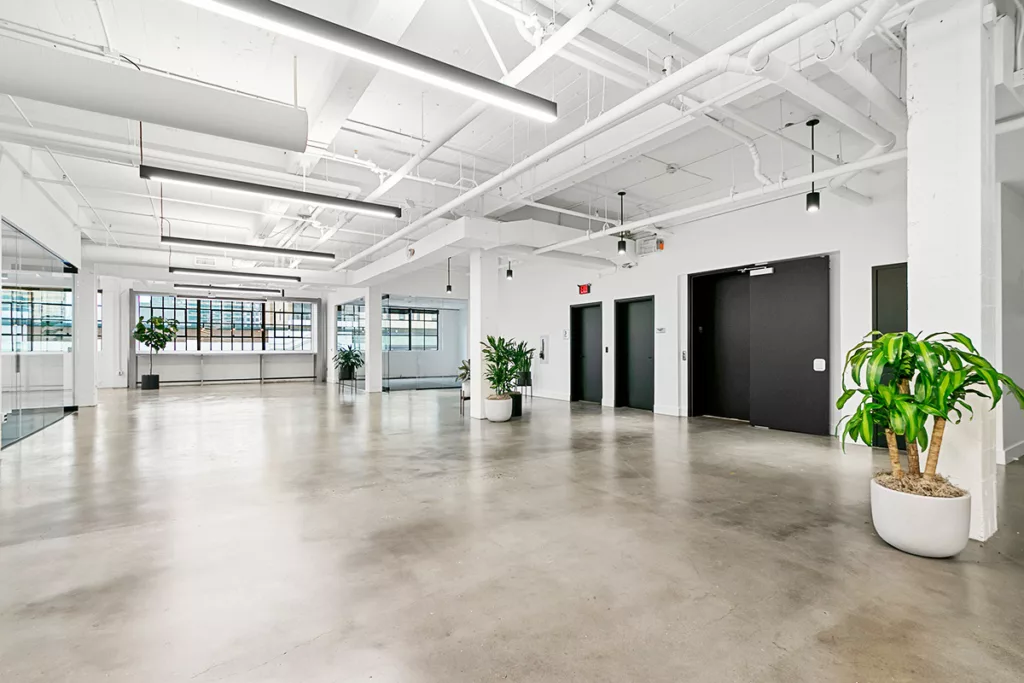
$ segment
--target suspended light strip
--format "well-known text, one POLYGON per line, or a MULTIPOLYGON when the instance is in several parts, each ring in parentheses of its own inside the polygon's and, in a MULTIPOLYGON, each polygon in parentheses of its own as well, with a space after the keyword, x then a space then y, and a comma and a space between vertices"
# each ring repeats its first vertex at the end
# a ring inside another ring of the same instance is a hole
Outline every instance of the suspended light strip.
POLYGON ((193 284, 182 284, 176 283, 172 286, 177 289, 199 290, 217 292, 227 292, 245 294, 261 294, 277 296, 284 296, 284 291, 279 289, 240 287, 193 284))
POLYGON ((415 52, 268 0, 180 0, 187 4, 368 63, 544 122, 551 122, 557 120, 557 107, 556 103, 415 52))
POLYGON ((330 262, 335 262, 335 254, 322 252, 261 246, 219 241, 167 236, 161 236, 161 243, 180 246, 190 246, 218 250, 227 250, 269 256, 279 256, 318 260, 330 262))
POLYGON ((214 270, 172 266, 167 269, 171 273, 190 274, 204 276, 209 276, 228 277, 241 279, 258 280, 271 280, 280 281, 301 282, 301 277, 258 273, 248 273, 237 271, 214 270))
POLYGON ((265 185, 161 168, 147 165, 140 165, 140 178, 148 180, 192 186, 257 196, 290 202, 318 205, 381 218, 401 218, 402 213, 400 208, 325 195, 265 185))

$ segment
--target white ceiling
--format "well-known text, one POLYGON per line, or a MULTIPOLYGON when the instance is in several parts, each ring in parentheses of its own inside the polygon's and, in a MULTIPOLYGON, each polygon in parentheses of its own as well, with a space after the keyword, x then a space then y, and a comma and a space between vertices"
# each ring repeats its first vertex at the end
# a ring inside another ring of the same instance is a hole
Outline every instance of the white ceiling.
MULTIPOLYGON (((44 183, 48 191, 71 193, 81 208, 79 220, 88 238, 103 244, 158 248, 161 230, 182 236, 252 242, 262 233, 267 245, 328 249, 345 258, 458 195, 458 190, 444 185, 480 183, 631 96, 635 91, 556 56, 520 85, 523 89, 558 101, 560 120, 547 126, 491 107, 417 170, 424 182, 405 180, 378 201, 402 206, 406 216, 399 222, 357 216, 320 246, 319 238, 342 218, 338 212, 324 211, 313 224, 300 219, 311 212, 308 206, 286 206, 204 189, 168 186, 139 180, 136 160, 113 158, 89 146, 95 141, 138 146, 138 122, 36 102, 0 97, 0 124, 21 127, 72 134, 90 142, 82 148, 57 147, 52 158, 40 145, 39 163, 54 172, 44 183)), ((340 56, 197 9, 176 0, 11 0, 0 3, 0 35, 24 39, 25 32, 44 32, 52 38, 108 48, 148 67, 291 104, 297 86, 298 102, 315 122, 336 81, 345 86, 353 66, 340 56)), ((533 199, 580 212, 618 214, 616 191, 627 190, 626 217, 678 207, 735 189, 750 189, 755 183, 745 148, 721 133, 704 128, 613 168, 578 175, 568 189, 533 199)), ((685 62, 781 10, 790 0, 621 0, 618 8, 598 19, 584 37, 610 48, 657 78, 662 56, 672 53, 685 62)), ((361 90, 328 151, 395 170, 472 105, 471 101, 391 73, 380 72, 361 90)), ((398 41, 403 46, 492 78, 502 75, 465 0, 401 0, 403 11, 417 10, 398 41)), ((178 155, 186 171, 191 160, 290 174, 296 187, 303 184, 300 155, 153 125, 144 126, 145 149, 178 155)), ((809 106, 769 86, 735 104, 761 124, 806 143, 809 106)), ((381 0, 289 0, 285 4, 370 33, 396 29, 380 19, 381 0)), ((316 158, 307 176, 330 182, 337 193, 364 196, 378 185, 378 176, 366 167, 316 158)), ((505 63, 512 67, 531 52, 509 15, 478 1, 479 11, 505 63)), ((737 124, 737 129, 756 138, 767 175, 804 173, 810 160, 737 124)), ((819 150, 852 159, 867 147, 859 137, 826 118, 817 130, 819 150)), ((896 93, 902 90, 900 54, 874 40, 859 55, 896 93)), ((585 0, 504 1, 563 21, 584 9, 585 0)), ((818 83, 867 112, 867 105, 833 76, 825 75, 818 83)), ((521 208, 541 219, 573 226, 572 218, 521 208)), ((459 211, 474 214, 482 205, 472 201, 459 211)))

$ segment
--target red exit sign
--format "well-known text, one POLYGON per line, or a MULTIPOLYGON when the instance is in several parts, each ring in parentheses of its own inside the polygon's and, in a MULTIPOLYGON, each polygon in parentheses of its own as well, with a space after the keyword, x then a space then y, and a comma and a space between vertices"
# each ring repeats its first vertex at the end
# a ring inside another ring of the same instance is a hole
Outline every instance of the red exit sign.
POLYGON ((591 293, 591 283, 583 284, 578 285, 578 291, 580 295, 587 295, 591 293))

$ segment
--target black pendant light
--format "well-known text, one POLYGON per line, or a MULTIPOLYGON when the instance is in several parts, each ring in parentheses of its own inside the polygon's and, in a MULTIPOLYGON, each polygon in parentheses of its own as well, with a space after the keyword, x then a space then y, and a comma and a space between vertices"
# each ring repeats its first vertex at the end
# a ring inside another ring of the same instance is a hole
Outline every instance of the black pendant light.
POLYGON ((448 269, 447 274, 447 278, 446 293, 452 293, 451 276, 451 257, 448 257, 447 264, 448 269))
MULTIPOLYGON (((820 207, 820 193, 816 191, 813 179, 811 190, 806 196, 806 211, 809 213, 815 213, 819 211, 820 207)), ((811 173, 815 173, 815 140, 814 127, 820 123, 819 118, 811 118, 805 123, 810 129, 811 153, 811 173)))
MULTIPOLYGON (((623 255, 627 254, 627 244, 625 238, 620 234, 620 238, 618 241, 618 246, 617 251, 619 255, 623 255)), ((619 191, 618 194, 620 198, 620 226, 624 225, 624 197, 626 193, 625 191, 619 191)))
POLYGON ((508 266, 506 272, 506 279, 508 280, 512 280, 513 278, 513 271, 511 265, 511 259, 509 259, 508 264, 508 266))

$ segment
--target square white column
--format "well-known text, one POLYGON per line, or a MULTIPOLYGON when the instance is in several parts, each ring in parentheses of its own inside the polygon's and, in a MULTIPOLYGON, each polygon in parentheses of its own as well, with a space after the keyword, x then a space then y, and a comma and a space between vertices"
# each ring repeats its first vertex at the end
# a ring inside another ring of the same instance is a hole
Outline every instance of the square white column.
POLYGON ((83 268, 75 276, 74 307, 73 311, 74 333, 73 353, 74 359, 74 401, 80 407, 97 405, 97 383, 96 376, 97 354, 97 278, 91 269, 83 268))
MULTIPOLYGON (((910 121, 908 132, 908 265, 909 329, 915 332, 955 331, 964 333, 973 340, 984 357, 999 358, 1000 330, 999 296, 1000 268, 994 154, 994 93, 991 37, 982 17, 985 0, 935 0, 918 8, 908 28, 907 100, 910 121)), ((996 532, 996 415, 977 402, 974 422, 948 426, 940 455, 939 471, 972 493, 971 537, 981 541, 996 532)))
POLYGON ((382 292, 379 286, 367 287, 364 292, 364 302, 366 314, 365 375, 365 392, 370 393, 381 393, 383 386, 382 372, 383 368, 382 345, 382 292))
POLYGON ((470 263, 469 311, 468 340, 468 355, 471 365, 471 387, 470 416, 477 419, 485 419, 484 402, 491 391, 484 377, 484 363, 481 348, 481 342, 485 341, 488 335, 498 336, 498 306, 499 264, 498 257, 479 249, 469 251, 470 263))

